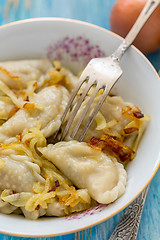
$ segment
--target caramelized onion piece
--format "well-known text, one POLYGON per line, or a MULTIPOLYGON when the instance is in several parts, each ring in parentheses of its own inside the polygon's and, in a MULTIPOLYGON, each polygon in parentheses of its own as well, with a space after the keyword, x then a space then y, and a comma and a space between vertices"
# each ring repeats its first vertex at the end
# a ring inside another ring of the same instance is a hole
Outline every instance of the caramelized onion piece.
POLYGON ((26 96, 26 97, 25 101, 29 102, 29 96, 26 96))
POLYGON ((20 90, 24 89, 22 87, 22 85, 21 78, 18 76, 16 76, 12 74, 4 68, 0 66, 0 72, 5 75, 5 76, 11 80, 16 80, 20 90))
POLYGON ((94 136, 89 140, 88 144, 89 146, 97 150, 101 151, 103 146, 102 147, 103 144, 100 138, 94 137, 94 136))
POLYGON ((19 108, 15 106, 15 107, 12 108, 9 114, 8 119, 12 117, 19 109, 19 108))
POLYGON ((141 111, 137 106, 129 107, 131 106, 126 106, 122 108, 122 115, 126 116, 130 116, 130 117, 139 119, 144 117, 144 115, 141 111))
POLYGON ((24 109, 26 109, 30 110, 35 109, 35 104, 33 103, 25 103, 23 106, 24 109))
POLYGON ((124 130, 125 134, 129 134, 139 130, 139 129, 135 127, 131 127, 129 128, 125 128, 124 130))
POLYGON ((134 116, 139 119, 139 118, 143 118, 144 116, 144 114, 140 112, 133 112, 134 116))
POLYGON ((102 135, 101 138, 92 137, 87 144, 91 147, 97 150, 107 151, 110 154, 114 156, 119 160, 122 162, 129 161, 131 161, 133 158, 133 154, 135 154, 135 152, 130 148, 126 145, 125 145, 121 142, 108 135, 102 135))

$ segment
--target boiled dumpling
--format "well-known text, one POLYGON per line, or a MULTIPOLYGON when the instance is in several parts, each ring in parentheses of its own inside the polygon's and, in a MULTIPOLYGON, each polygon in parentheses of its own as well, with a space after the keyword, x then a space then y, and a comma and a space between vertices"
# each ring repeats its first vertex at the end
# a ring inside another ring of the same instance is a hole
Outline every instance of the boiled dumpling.
POLYGON ((88 146, 87 143, 74 141, 68 142, 60 142, 54 145, 51 144, 43 148, 39 148, 39 150, 45 157, 59 168, 63 173, 66 176, 79 188, 87 188, 89 193, 93 199, 100 203, 107 204, 113 202, 123 194, 125 190, 126 180, 127 175, 125 170, 122 164, 118 163, 116 159, 103 153, 103 152, 95 150, 88 146))
POLYGON ((64 216, 65 214, 64 208, 65 208, 63 205, 56 201, 54 203, 50 204, 48 204, 48 206, 46 210, 46 215, 49 216, 64 216))
POLYGON ((41 207, 37 210, 35 210, 31 212, 28 211, 24 208, 26 207, 21 207, 21 209, 25 217, 29 219, 35 220, 42 216, 44 216, 46 214, 46 210, 41 207))
POLYGON ((53 69, 51 62, 47 59, 42 59, 38 60, 37 59, 33 60, 24 60, 12 61, 0 62, 0 79, 7 84, 10 88, 19 89, 19 83, 17 79, 16 78, 12 79, 11 75, 13 76, 20 77, 23 89, 27 87, 27 83, 31 81, 37 81, 37 86, 39 87, 43 84, 44 80, 48 77, 48 72, 52 67, 53 69), (9 73, 10 74, 6 74, 5 71, 6 69, 9 73))
POLYGON ((16 160, 9 156, 1 155, 1 161, 4 161, 4 165, 0 170, 0 188, 1 190, 10 189, 16 192, 30 192, 32 191, 33 183, 36 181, 46 181, 39 175, 40 171, 39 167, 35 164, 31 163, 27 165, 28 159, 26 161, 27 156, 17 156, 17 160, 18 158, 20 159, 21 157, 21 161, 16 160), (22 159, 24 160, 22 163, 22 159))
POLYGON ((31 101, 41 107, 41 109, 33 109, 29 110, 25 109, 21 109, 13 116, 0 127, 0 142, 2 142, 6 139, 10 137, 14 137, 18 134, 22 132, 25 128, 29 128, 34 127, 37 125, 37 120, 39 119, 41 123, 41 128, 43 133, 45 137, 49 137, 51 135, 59 128, 60 124, 60 119, 63 112, 67 103, 69 96, 68 91, 62 86, 58 86, 52 85, 54 86, 47 87, 43 89, 38 93, 34 95, 33 99, 31 101))

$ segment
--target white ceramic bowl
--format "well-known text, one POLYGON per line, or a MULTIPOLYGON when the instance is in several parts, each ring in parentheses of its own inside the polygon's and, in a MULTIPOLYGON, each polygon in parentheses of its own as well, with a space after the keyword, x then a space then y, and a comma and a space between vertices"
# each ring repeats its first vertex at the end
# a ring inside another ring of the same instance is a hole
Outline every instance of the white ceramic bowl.
MULTIPOLYGON (((80 230, 97 224, 107 219, 116 214, 124 208, 142 191, 152 178, 158 169, 160 156, 160 109, 159 105, 160 101, 160 83, 158 75, 152 66, 144 56, 135 48, 131 47, 126 53, 122 59, 121 66, 124 72, 121 79, 116 86, 118 92, 125 100, 133 103, 140 107, 143 112, 151 116, 151 121, 145 132, 139 147, 136 158, 127 166, 128 179, 126 191, 124 195, 114 203, 107 206, 99 206, 95 208, 70 217, 56 218, 52 217, 48 218, 42 218, 35 221, 27 220, 21 216, 0 214, 0 232, 2 233, 20 236, 29 236, 33 237, 46 236, 55 236, 80 230)), ((66 66, 71 68, 75 72, 79 71, 83 68, 90 57, 102 56, 111 54, 119 44, 122 39, 108 30, 86 23, 73 20, 48 18, 46 19, 41 19, 27 20, 13 23, 0 27, 0 61, 7 60, 48 57, 55 58, 60 57, 66 66)))

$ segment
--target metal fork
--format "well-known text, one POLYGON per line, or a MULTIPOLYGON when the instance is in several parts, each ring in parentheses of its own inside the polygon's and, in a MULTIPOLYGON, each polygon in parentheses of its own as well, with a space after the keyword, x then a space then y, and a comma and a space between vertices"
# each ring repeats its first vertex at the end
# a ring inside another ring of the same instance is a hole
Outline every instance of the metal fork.
POLYGON ((145 23, 159 4, 160 4, 160 0, 148 0, 137 20, 128 34, 117 49, 111 56, 104 58, 95 58, 90 61, 84 70, 75 89, 74 89, 70 99, 61 119, 61 123, 63 124, 66 116, 71 107, 74 100, 78 92, 83 84, 87 81, 87 84, 81 96, 74 107, 70 114, 66 125, 61 135, 60 141, 64 139, 80 107, 91 87, 95 86, 94 91, 90 98, 77 123, 71 135, 71 138, 74 138, 81 124, 97 94, 102 88, 103 92, 100 99, 92 113, 82 133, 79 138, 79 141, 82 141, 87 131, 98 112, 101 106, 105 100, 111 89, 121 76, 123 72, 119 64, 119 63, 123 55, 132 43, 145 23))
POLYGON ((147 186, 143 191, 129 206, 126 210, 120 221, 114 230, 109 239, 110 240, 126 240, 124 239, 131 240, 136 240, 137 238, 138 231, 142 213, 146 198, 149 189, 149 185, 147 185, 147 186))

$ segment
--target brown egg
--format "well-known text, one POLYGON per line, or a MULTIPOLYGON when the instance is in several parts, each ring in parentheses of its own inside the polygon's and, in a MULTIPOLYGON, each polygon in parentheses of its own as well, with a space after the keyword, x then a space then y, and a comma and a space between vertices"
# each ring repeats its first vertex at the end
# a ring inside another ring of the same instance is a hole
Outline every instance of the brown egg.
MULTIPOLYGON (((146 2, 146 0, 118 0, 113 7, 111 12, 110 19, 110 26, 112 31, 118 34, 123 37, 125 37, 133 25, 143 8, 146 2)), ((144 26, 139 34, 133 44, 144 53, 146 54, 151 53, 159 49, 160 47, 160 6, 158 6, 158 7, 144 26)))

